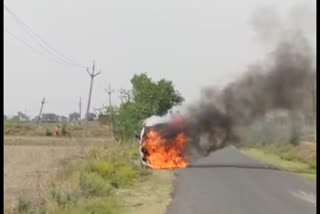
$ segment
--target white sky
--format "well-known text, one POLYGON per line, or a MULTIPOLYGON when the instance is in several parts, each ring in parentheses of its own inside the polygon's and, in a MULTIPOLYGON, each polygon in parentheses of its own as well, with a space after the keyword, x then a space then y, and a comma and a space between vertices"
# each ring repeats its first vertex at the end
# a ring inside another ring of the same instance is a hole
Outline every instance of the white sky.
MULTIPOLYGON (((116 1, 104 0, 97 1, 73 0, 66 1, 60 0, 30 0, 26 1, 16 0, 6 0, 5 4, 16 14, 35 32, 61 53, 86 66, 91 66, 94 59, 96 66, 103 73, 95 78, 91 108, 98 108, 107 103, 107 96, 104 90, 110 82, 113 89, 130 88, 130 80, 133 75, 145 72, 155 80, 163 78, 173 81, 176 87, 189 102, 198 98, 201 88, 210 85, 216 85, 220 86, 231 80, 235 79, 250 64, 263 58, 268 50, 260 45, 250 23, 253 14, 258 6, 273 6, 283 13, 299 2, 307 2, 314 6, 316 1, 312 0, 299 1, 295 0, 245 0, 241 1, 231 0, 218 1, 210 0, 164 0, 160 1, 144 0, 120 0, 116 1)), ((56 63, 49 55, 37 53, 5 32, 4 39, 4 112, 9 116, 21 111, 33 116, 38 114, 41 98, 45 95, 48 103, 44 106, 44 112, 52 112, 65 115, 78 110, 79 96, 83 99, 82 113, 86 110, 90 78, 84 68, 56 63)), ((5 30, 12 33, 18 38, 26 41, 36 49, 41 50, 19 27, 12 16, 5 11, 5 30)), ((114 93, 112 100, 115 104, 119 103, 118 93, 114 93)))

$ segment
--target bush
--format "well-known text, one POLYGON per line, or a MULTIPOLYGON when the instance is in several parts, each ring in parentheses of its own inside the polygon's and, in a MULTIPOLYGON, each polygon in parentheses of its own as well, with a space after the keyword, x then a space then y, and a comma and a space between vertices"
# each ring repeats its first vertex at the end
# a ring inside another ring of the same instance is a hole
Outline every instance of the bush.
POLYGON ((60 190, 56 189, 54 189, 51 193, 51 195, 54 200, 58 205, 60 207, 63 209, 65 209, 69 208, 76 203, 76 199, 72 194, 68 192, 64 192, 60 190))
POLYGON ((111 161, 99 160, 94 160, 90 162, 89 166, 89 170, 90 172, 94 172, 98 174, 103 177, 107 178, 113 176, 114 174, 115 168, 114 170, 114 165, 111 161))
POLYGON ((105 196, 110 194, 112 189, 111 184, 98 174, 94 172, 82 172, 80 176, 80 188, 83 193, 86 197, 97 196, 105 196))
POLYGON ((137 177, 137 170, 136 170, 121 162, 117 162, 115 165, 116 169, 115 173, 115 177, 113 181, 114 182, 115 182, 120 186, 126 187, 132 185, 137 177))
POLYGON ((117 160, 95 160, 90 163, 88 168, 90 173, 95 173, 100 176, 106 181, 110 182, 111 185, 116 188, 121 187, 125 187, 129 186, 133 184, 134 180, 137 176, 137 170, 128 164, 117 160))
POLYGON ((20 198, 18 202, 18 210, 19 214, 34 214, 35 212, 31 201, 21 198, 20 198))
POLYGON ((47 128, 45 132, 45 136, 53 136, 53 133, 47 128))

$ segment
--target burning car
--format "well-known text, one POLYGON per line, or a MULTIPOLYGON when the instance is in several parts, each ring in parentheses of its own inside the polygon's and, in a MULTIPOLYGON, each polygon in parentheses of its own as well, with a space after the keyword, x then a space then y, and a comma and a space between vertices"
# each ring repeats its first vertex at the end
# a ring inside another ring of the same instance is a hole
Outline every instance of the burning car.
POLYGON ((167 122, 153 125, 145 125, 142 129, 140 135, 138 136, 140 141, 139 148, 140 155, 141 159, 141 164, 147 168, 158 169, 185 168, 188 164, 188 159, 186 153, 187 142, 187 138, 185 134, 182 130, 182 118, 174 118, 167 122))

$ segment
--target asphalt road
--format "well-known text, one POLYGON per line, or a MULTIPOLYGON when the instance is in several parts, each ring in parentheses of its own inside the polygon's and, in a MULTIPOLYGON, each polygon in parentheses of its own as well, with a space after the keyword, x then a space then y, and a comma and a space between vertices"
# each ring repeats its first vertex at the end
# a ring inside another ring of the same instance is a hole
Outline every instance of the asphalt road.
POLYGON ((270 214, 303 214, 316 213, 316 183, 291 174, 274 169, 265 164, 247 157, 238 151, 233 147, 229 147, 212 153, 210 156, 199 160, 186 169, 180 169, 176 171, 175 189, 172 196, 173 198, 167 210, 167 214, 270 214))

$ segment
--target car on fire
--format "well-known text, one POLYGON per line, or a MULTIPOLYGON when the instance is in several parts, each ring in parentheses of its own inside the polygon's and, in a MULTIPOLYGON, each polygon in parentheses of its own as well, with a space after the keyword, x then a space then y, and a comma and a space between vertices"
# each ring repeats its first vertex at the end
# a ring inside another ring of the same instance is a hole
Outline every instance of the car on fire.
POLYGON ((151 130, 156 130, 161 136, 162 137, 166 139, 170 139, 175 135, 178 133, 181 128, 182 121, 183 121, 181 117, 174 117, 169 120, 169 121, 161 123, 150 125, 146 125, 148 124, 144 123, 143 127, 139 134, 136 135, 139 141, 139 146, 140 162, 142 167, 150 168, 154 168, 151 164, 148 159, 148 157, 150 153, 147 148, 143 145, 146 141, 148 134, 151 130))

